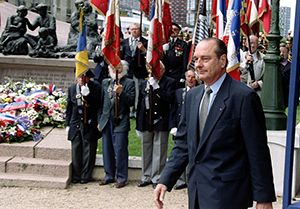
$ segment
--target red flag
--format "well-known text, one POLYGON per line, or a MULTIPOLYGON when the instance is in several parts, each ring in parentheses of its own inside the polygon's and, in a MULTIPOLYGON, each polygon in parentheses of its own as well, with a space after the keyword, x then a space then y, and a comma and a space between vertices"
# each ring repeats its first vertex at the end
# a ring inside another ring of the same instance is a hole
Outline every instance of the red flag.
POLYGON ((271 0, 260 0, 259 4, 259 8, 258 15, 261 22, 262 22, 264 33, 269 33, 271 20, 271 0))
POLYGON ((258 13, 258 6, 259 0, 249 0, 249 4, 247 6, 247 10, 246 12, 247 18, 249 22, 250 33, 258 36, 259 32, 259 28, 258 13))
POLYGON ((154 2, 152 6, 152 12, 150 16, 150 27, 149 32, 148 45, 146 59, 148 68, 150 68, 152 72, 158 80, 161 77, 160 72, 160 58, 162 57, 163 53, 163 43, 162 12, 162 0, 154 0, 154 2))
POLYGON ((163 14, 162 21, 164 33, 164 39, 165 43, 169 42, 169 38, 171 34, 172 30, 172 21, 170 7, 170 1, 168 0, 164 0, 163 3, 163 14))
POLYGON ((104 15, 105 17, 106 15, 106 13, 108 9, 108 0, 90 0, 90 3, 99 13, 104 15))
POLYGON ((121 61, 120 56, 120 25, 119 4, 119 0, 110 0, 109 5, 109 7, 107 11, 104 30, 104 35, 102 43, 102 50, 104 58, 109 65, 113 68, 117 68, 118 64, 119 66, 121 61))
POLYGON ((150 4, 149 0, 140 0, 140 9, 144 12, 145 16, 147 16, 148 18, 150 9, 150 4))
POLYGON ((250 29, 249 22, 247 14, 247 6, 249 5, 250 1, 251 0, 243 0, 242 2, 240 16, 241 14, 240 20, 241 24, 240 28, 241 26, 241 31, 244 35, 248 37, 251 33, 250 29))

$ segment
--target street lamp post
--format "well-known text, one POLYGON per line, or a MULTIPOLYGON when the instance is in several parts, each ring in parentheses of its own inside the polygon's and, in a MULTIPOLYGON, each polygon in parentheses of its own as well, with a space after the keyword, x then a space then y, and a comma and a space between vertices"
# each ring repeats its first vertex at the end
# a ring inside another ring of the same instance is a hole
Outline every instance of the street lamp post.
POLYGON ((266 119, 266 125, 268 130, 286 130, 286 125, 287 117, 285 113, 284 101, 283 96, 283 90, 282 77, 280 71, 280 66, 279 45, 281 38, 279 28, 279 0, 272 0, 272 15, 270 32, 267 38, 269 42, 268 48, 265 58, 264 56, 265 68, 265 72, 263 78, 264 82, 262 90, 262 103, 266 119))

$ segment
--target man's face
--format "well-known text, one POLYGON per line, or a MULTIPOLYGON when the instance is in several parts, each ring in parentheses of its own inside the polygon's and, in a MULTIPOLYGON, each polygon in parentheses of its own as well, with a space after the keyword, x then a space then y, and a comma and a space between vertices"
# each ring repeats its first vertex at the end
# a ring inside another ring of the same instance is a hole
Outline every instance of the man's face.
POLYGON ((77 81, 80 86, 84 85, 89 82, 90 78, 84 75, 80 76, 78 79, 77 77, 77 81))
POLYGON ((255 36, 250 36, 250 43, 251 51, 252 53, 256 52, 256 51, 258 47, 258 38, 255 36))
POLYGON ((280 56, 284 59, 282 60, 287 60, 288 58, 289 53, 287 48, 285 47, 280 47, 280 56))
POLYGON ((221 55, 221 56, 222 57, 218 58, 215 52, 216 48, 216 44, 214 40, 207 40, 205 41, 201 41, 197 46, 194 54, 196 71, 198 75, 200 80, 202 80, 205 84, 210 85, 211 85, 216 81, 225 73, 226 69, 226 54, 221 55))
POLYGON ((137 38, 140 36, 140 28, 135 25, 132 25, 130 28, 130 30, 132 37, 137 38))
POLYGON ((186 81, 186 85, 191 88, 195 86, 196 84, 196 80, 195 73, 193 71, 189 70, 188 72, 187 70, 185 77, 186 81))
POLYGON ((177 26, 173 25, 172 26, 172 30, 171 37, 175 38, 176 37, 177 37, 180 31, 180 30, 177 26))

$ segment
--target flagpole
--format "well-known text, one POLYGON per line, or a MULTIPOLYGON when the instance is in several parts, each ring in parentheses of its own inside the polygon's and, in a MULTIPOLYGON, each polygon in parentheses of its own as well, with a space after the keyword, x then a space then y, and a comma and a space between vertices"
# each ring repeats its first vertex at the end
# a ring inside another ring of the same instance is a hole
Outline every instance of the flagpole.
MULTIPOLYGON (((142 35, 143 29, 142 31, 143 26, 142 28, 142 23, 143 11, 141 11, 140 14, 140 40, 139 40, 141 43, 142 39, 142 35)), ((141 51, 140 50, 136 51, 138 52, 138 67, 141 67, 141 51)))

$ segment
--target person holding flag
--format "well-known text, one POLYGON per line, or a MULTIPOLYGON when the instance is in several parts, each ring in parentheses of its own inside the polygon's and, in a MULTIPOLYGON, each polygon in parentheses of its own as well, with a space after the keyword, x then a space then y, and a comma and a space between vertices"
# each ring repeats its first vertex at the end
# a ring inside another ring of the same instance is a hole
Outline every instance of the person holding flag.
POLYGON ((68 138, 71 142, 72 162, 72 183, 87 183, 92 180, 92 172, 95 165, 95 161, 97 145, 97 141, 100 137, 100 134, 97 128, 97 114, 100 107, 99 99, 101 96, 101 88, 99 83, 91 80, 94 76, 93 72, 89 69, 88 58, 88 53, 86 47, 86 27, 83 21, 83 12, 81 7, 80 12, 80 31, 77 48, 76 61, 76 71, 75 73, 77 82, 69 87, 68 92, 66 115, 66 127, 68 134, 68 138))

